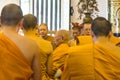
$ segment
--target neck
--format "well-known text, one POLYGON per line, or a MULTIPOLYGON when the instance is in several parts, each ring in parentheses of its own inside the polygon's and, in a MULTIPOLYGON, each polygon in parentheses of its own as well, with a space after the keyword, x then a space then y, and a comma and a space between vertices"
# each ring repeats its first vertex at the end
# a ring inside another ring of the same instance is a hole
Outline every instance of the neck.
POLYGON ((31 30, 33 29, 26 31, 24 32, 25 36, 27 34, 35 34, 35 30, 31 30))
POLYGON ((18 37, 17 28, 12 26, 2 26, 3 28, 2 33, 8 37, 9 38, 13 40, 13 38, 14 38, 18 37))
POLYGON ((3 26, 2 32, 5 34, 17 34, 17 28, 12 26, 3 26))
POLYGON ((100 36, 102 37, 95 38, 94 41, 96 44, 97 42, 104 43, 109 42, 109 38, 104 36, 100 36))

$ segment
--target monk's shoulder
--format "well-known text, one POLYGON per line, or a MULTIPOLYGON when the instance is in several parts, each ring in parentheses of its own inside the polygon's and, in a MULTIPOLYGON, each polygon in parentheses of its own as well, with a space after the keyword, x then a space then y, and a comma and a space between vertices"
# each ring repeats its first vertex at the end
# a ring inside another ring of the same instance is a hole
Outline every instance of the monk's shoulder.
POLYGON ((24 37, 23 43, 30 48, 33 49, 33 48, 37 49, 37 47, 39 47, 38 43, 34 40, 30 38, 26 37, 24 37))

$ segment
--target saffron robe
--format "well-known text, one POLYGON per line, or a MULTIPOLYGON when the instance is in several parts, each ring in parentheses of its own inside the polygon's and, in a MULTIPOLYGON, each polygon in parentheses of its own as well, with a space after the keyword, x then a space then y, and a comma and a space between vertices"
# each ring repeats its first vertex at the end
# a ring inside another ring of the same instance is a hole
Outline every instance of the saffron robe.
POLYGON ((116 45, 120 46, 120 38, 113 36, 110 37, 110 42, 111 42, 116 45))
POLYGON ((120 66, 120 48, 116 46, 115 45, 108 42, 108 43, 103 44, 99 43, 83 45, 84 46, 79 46, 71 47, 68 51, 69 56, 68 57, 65 63, 64 72, 63 70, 62 79, 60 80, 120 80, 120 68, 119 70, 120 66))
POLYGON ((42 51, 42 53, 40 55, 40 61, 42 72, 42 80, 49 80, 49 77, 47 73, 47 69, 48 59, 49 55, 52 53, 53 49, 51 44, 52 43, 41 38, 36 36, 34 32, 35 31, 31 31, 29 32, 28 32, 24 35, 32 39, 37 42, 40 47, 40 48, 42 51))
POLYGON ((53 52, 49 59, 48 69, 48 73, 51 78, 53 78, 55 74, 58 69, 61 69, 64 64, 66 58, 68 54, 67 53, 68 48, 69 48, 68 44, 64 43, 63 43, 59 45, 53 52))
POLYGON ((4 35, 2 34, 0 34, 0 80, 31 80, 32 72, 33 74, 31 67, 31 65, 28 61, 24 56, 20 50, 14 43, 15 42, 13 42, 4 35))
POLYGON ((77 45, 82 45, 92 43, 93 41, 91 36, 78 36, 79 44, 77 45))
POLYGON ((93 41, 91 36, 79 36, 78 35, 77 40, 75 40, 73 39, 68 42, 68 43, 70 47, 73 46, 82 45, 92 43, 93 41))

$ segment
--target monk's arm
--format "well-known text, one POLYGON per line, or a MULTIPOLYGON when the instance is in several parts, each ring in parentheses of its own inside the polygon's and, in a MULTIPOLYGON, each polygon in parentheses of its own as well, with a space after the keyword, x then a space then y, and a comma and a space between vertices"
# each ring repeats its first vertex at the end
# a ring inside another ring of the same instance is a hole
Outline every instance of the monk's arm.
POLYGON ((41 71, 42 73, 40 66, 39 58, 39 54, 36 53, 34 56, 32 67, 33 71, 33 80, 41 80, 41 71))

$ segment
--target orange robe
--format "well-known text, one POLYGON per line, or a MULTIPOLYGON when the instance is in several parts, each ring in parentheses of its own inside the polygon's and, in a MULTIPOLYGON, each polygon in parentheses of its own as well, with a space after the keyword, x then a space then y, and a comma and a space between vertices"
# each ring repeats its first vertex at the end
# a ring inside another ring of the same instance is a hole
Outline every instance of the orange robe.
POLYGON ((0 34, 0 80, 30 80, 31 77, 33 72, 32 73, 31 65, 24 56, 18 47, 9 39, 4 35, 2 34, 0 34))
POLYGON ((72 46, 83 45, 88 44, 93 42, 92 37, 90 36, 79 36, 77 37, 78 41, 76 40, 73 39, 68 42, 69 46, 71 47, 72 46), (78 42, 78 45, 77 43, 78 42))
POLYGON ((52 78, 53 78, 57 70, 61 68, 64 64, 64 62, 68 54, 67 53, 68 48, 69 48, 68 44, 64 43, 63 43, 59 45, 53 52, 49 60, 48 71, 49 76, 52 78))
POLYGON ((111 42, 116 45, 118 45, 119 44, 120 46, 120 38, 113 36, 110 37, 110 42, 111 42))
POLYGON ((40 61, 42 72, 42 80, 49 80, 49 77, 47 73, 47 69, 48 59, 49 55, 52 53, 53 49, 51 44, 52 43, 41 38, 36 36, 34 33, 35 32, 29 31, 31 32, 28 32, 24 35, 32 39, 37 42, 40 47, 41 50, 43 51, 41 55, 40 53, 40 61))
POLYGON ((89 44, 81 46, 71 47, 68 52, 69 55, 66 61, 64 70, 62 75, 62 79, 60 80, 120 80, 120 68, 119 70, 120 66, 120 48, 110 43, 100 44, 102 43, 96 43, 94 44, 89 44))
POLYGON ((93 41, 91 36, 78 36, 79 44, 77 45, 82 45, 92 43, 93 41))

